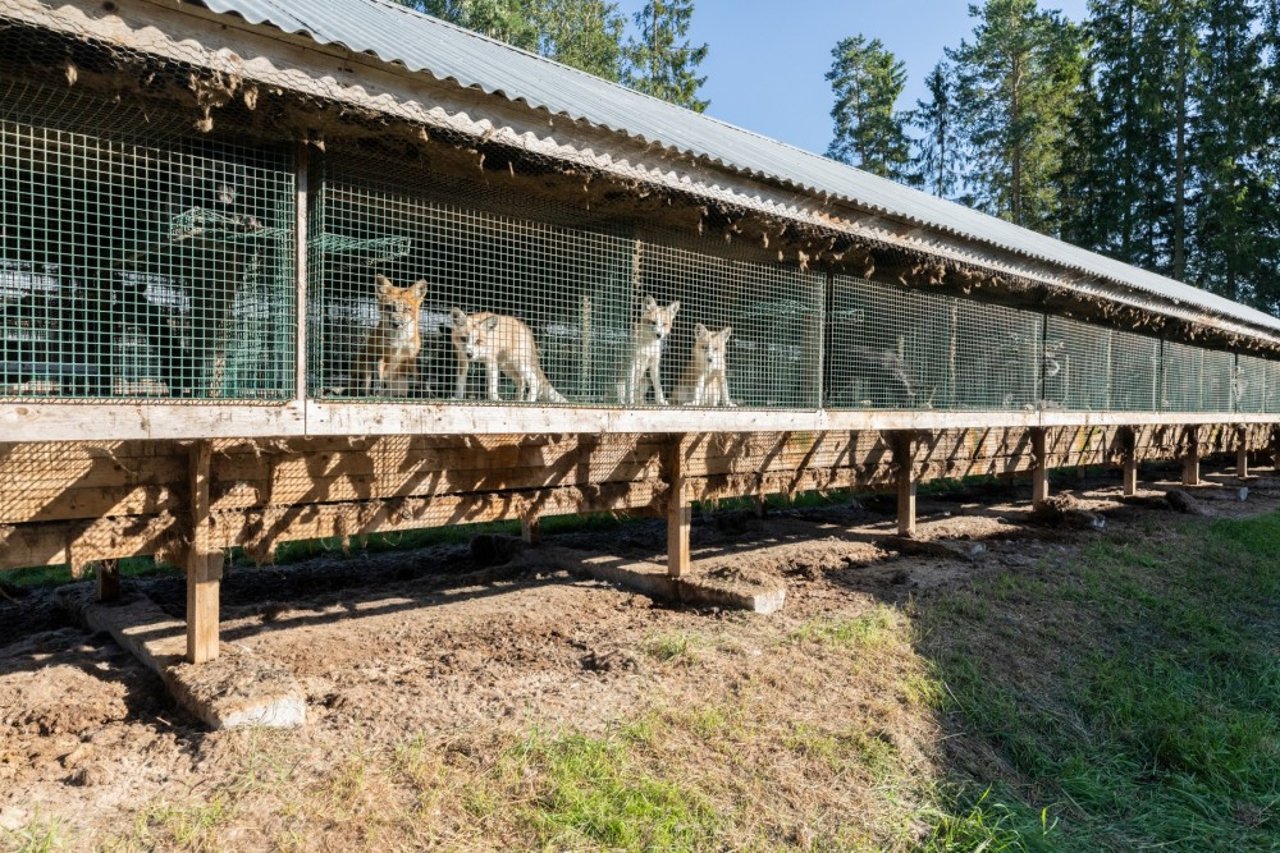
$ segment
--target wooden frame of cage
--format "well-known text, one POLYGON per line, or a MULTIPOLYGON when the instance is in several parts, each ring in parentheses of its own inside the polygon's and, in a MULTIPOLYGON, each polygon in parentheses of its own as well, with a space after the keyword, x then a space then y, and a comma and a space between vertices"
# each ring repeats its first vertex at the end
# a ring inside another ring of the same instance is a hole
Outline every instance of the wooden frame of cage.
MULTIPOLYGON (((303 144, 297 154, 295 397, 284 404, 150 401, 0 403, 0 479, 45 445, 66 453, 43 498, 0 499, 0 567, 69 563, 77 571, 96 561, 157 552, 187 571, 188 658, 198 662, 217 656, 218 589, 224 549, 237 546, 269 550, 277 542, 464 522, 519 518, 534 538, 539 516, 600 510, 665 515, 669 574, 678 577, 690 568, 691 501, 848 488, 889 489, 898 495, 898 532, 914 532, 916 486, 925 479, 978 475, 1031 475, 1035 501, 1048 497, 1048 470, 1063 465, 1118 465, 1123 471, 1123 492, 1133 494, 1141 460, 1180 459, 1184 482, 1197 483, 1201 457, 1234 450, 1238 473, 1245 474, 1250 452, 1277 450, 1276 414, 1058 411, 859 411, 507 406, 382 402, 328 402, 307 398, 308 150, 303 144), (460 450, 416 471, 423 479, 461 470, 469 474, 440 491, 394 477, 401 465, 435 449, 414 449, 412 441, 458 441, 460 450), (634 479, 598 480, 600 448, 613 443, 627 450, 634 479), (271 475, 237 480, 245 460, 265 457, 271 475), (529 470, 568 472, 556 481, 530 479, 529 470), (527 453, 537 465, 513 465, 527 453), (280 470, 299 472, 295 483, 280 470)), ((188 61, 203 32, 193 21, 203 21, 252 61, 238 69, 309 94, 385 110, 387 92, 405 120, 503 141, 581 166, 753 207, 770 215, 828 225, 830 217, 790 192, 721 173, 711 180, 650 156, 644 145, 578 126, 573 144, 560 141, 519 108, 441 83, 394 76, 372 58, 315 46, 297 35, 268 39, 252 27, 190 6, 180 13, 159 4, 127 2, 117 18, 100 14, 88 0, 71 0, 53 11, 35 0, 3 0, 5 15, 70 31, 93 30, 125 47, 188 61), (263 59, 274 51, 285 58, 277 65, 263 59), (316 81, 337 79, 335 90, 316 81)), ((871 240, 926 246, 939 257, 975 261, 974 247, 921 234, 877 214, 844 219, 842 226, 871 240)), ((1071 282, 1072 274, 994 251, 976 259, 989 268, 1047 283, 1071 282)), ((98 572, 100 595, 118 594, 118 577, 105 565, 98 572)))

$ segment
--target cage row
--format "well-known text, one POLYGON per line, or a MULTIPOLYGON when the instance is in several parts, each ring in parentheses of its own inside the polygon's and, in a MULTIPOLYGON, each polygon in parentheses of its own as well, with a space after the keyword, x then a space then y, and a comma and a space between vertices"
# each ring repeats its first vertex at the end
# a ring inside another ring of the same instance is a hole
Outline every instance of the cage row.
MULTIPOLYGON (((634 224, 582 226, 580 215, 389 164, 338 159, 312 188, 307 248, 307 395, 322 398, 587 405, 814 408, 1280 411, 1280 363, 1232 355, 1013 308, 797 269, 717 241, 659 234, 636 240, 634 224)), ((0 397, 85 397, 268 400, 294 396, 296 290, 295 171, 287 152, 196 139, 146 146, 14 121, 0 121, 0 397)))

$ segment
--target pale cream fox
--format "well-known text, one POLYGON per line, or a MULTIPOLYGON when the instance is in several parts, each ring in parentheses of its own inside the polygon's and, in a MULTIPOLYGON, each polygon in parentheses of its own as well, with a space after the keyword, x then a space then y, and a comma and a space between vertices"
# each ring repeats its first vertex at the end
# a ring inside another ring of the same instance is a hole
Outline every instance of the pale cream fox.
POLYGON ((626 378, 619 384, 618 393, 620 402, 627 406, 645 402, 647 385, 653 389, 655 403, 659 405, 668 405, 663 391, 660 369, 664 345, 671 332, 681 302, 675 301, 664 307, 658 305, 653 296, 646 296, 641 316, 633 327, 633 344, 631 360, 626 378))
POLYGON ((518 400, 529 402, 546 402, 563 403, 568 401, 551 384, 540 367, 534 335, 525 323, 514 317, 484 311, 469 315, 455 307, 452 311, 452 342, 457 355, 458 367, 455 398, 465 399, 468 374, 472 361, 484 362, 487 372, 489 401, 499 401, 499 371, 515 381, 518 400))
POLYGON ((421 348, 420 321, 421 304, 429 284, 423 279, 408 287, 398 287, 386 277, 378 275, 375 280, 379 314, 376 326, 369 333, 355 360, 352 370, 357 393, 407 397, 418 375, 417 360, 421 348))
POLYGON ((727 344, 733 328, 728 326, 717 332, 711 332, 699 322, 695 328, 695 340, 690 359, 674 392, 674 399, 677 405, 710 406, 737 406, 730 398, 727 380, 727 344))

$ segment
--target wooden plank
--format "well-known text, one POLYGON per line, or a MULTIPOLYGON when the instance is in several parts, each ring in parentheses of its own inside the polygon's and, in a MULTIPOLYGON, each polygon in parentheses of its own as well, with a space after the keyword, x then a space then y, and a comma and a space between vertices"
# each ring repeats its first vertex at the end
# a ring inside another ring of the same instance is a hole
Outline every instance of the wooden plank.
POLYGON ((198 440, 189 449, 189 470, 191 543, 186 558, 187 588, 186 600, 187 642, 187 659, 194 665, 218 658, 219 589, 221 576, 222 555, 216 552, 211 542, 210 469, 212 442, 198 440))
POLYGON ((1031 432, 1033 464, 1032 473, 1032 501, 1035 506, 1044 503, 1049 496, 1048 469, 1048 458, 1046 442, 1046 434, 1044 429, 1033 429, 1031 432))
POLYGON ((96 599, 101 602, 111 602, 119 600, 121 591, 119 562, 115 559, 98 560, 95 568, 96 584, 96 599))
POLYGON ((529 545, 534 546, 541 544, 542 540, 542 534, 540 520, 537 518, 527 519, 521 519, 521 537, 522 541, 529 545))
POLYGON ((909 537, 915 534, 917 518, 916 512, 917 481, 914 463, 915 436, 910 433, 901 433, 894 436, 893 442, 894 450, 894 458, 897 465, 897 529, 899 535, 909 537))
POLYGON ((685 496, 684 456, 687 448, 685 436, 679 436, 673 439, 667 454, 665 477, 668 489, 667 494, 667 558, 668 576, 678 578, 688 574, 691 566, 690 536, 692 512, 691 504, 685 496))
POLYGON ((1182 454, 1182 485, 1193 486, 1199 485, 1200 481, 1199 469, 1200 455, 1199 433, 1195 427, 1188 427, 1185 432, 1185 442, 1182 454))

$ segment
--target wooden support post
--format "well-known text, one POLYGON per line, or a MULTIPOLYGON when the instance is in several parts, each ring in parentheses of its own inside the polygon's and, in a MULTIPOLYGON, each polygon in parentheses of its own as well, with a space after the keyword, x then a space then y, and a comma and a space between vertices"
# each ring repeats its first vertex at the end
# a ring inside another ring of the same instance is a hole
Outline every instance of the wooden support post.
POLYGON ((542 535, 539 518, 529 518, 521 520, 521 538, 526 545, 535 546, 541 544, 542 539, 542 535))
POLYGON ((213 551, 210 541, 210 472, 212 441, 202 440, 194 443, 189 450, 189 472, 191 543, 187 553, 187 660, 197 664, 213 660, 218 656, 219 606, 220 581, 222 572, 222 554, 213 551))
POLYGON ((1122 482, 1122 494, 1126 497, 1136 497, 1138 465, 1136 453, 1136 432, 1131 428, 1125 428, 1123 437, 1122 482))
POLYGON ((1032 475, 1032 497, 1033 505, 1039 505, 1046 501, 1049 495, 1047 445, 1047 434, 1045 428, 1033 428, 1031 432, 1033 464, 1032 475))
POLYGON ((898 534, 905 537, 913 536, 916 530, 916 511, 917 483, 914 467, 914 436, 910 433, 898 433, 892 442, 894 459, 898 467, 897 480, 897 518, 898 534))
POLYGON ((1200 481, 1198 430, 1194 427, 1188 427, 1184 434, 1185 447, 1182 462, 1182 486, 1194 486, 1199 485, 1200 481))
POLYGON ((120 573, 118 559, 105 559, 97 562, 95 569, 97 600, 103 602, 117 601, 120 597, 120 573))
POLYGON ((668 573, 670 577, 678 578, 688 573, 691 565, 690 546, 690 534, 692 511, 684 492, 684 453, 687 446, 684 435, 678 435, 673 438, 667 452, 666 469, 668 486, 667 525, 668 573))
POLYGON ((1248 431, 1243 429, 1238 432, 1237 439, 1237 457, 1236 474, 1237 478, 1244 480, 1248 479, 1249 475, 1248 446, 1248 431))

